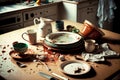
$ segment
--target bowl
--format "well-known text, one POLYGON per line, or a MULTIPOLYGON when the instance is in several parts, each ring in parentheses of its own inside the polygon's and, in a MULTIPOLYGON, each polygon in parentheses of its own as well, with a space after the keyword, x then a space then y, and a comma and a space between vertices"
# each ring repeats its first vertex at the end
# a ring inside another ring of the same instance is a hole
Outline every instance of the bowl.
POLYGON ((81 32, 82 35, 87 38, 94 39, 98 39, 102 37, 104 35, 105 35, 101 30, 89 21, 87 20, 85 20, 84 23, 84 27, 82 31, 81 32))
POLYGON ((28 45, 25 43, 15 43, 14 45, 13 43, 14 50, 19 53, 25 53, 28 49, 28 45))

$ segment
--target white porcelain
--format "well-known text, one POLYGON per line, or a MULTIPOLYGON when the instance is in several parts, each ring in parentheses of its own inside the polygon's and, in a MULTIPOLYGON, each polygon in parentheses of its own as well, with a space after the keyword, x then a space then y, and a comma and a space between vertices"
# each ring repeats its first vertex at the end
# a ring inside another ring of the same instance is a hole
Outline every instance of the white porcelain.
POLYGON ((23 39, 31 44, 36 44, 37 42, 37 32, 35 30, 31 29, 29 30, 28 30, 22 34, 22 37, 23 39), (25 38, 28 37, 30 39, 25 38), (26 35, 28 36, 25 36, 26 35))
POLYGON ((63 62, 60 66, 61 71, 66 74, 71 75, 82 75, 88 73, 91 69, 90 65, 86 62, 82 61, 67 61, 63 62))
POLYGON ((81 38, 83 37, 78 34, 70 32, 55 32, 57 33, 52 33, 47 35, 45 39, 50 42, 58 45, 66 45, 75 43, 81 40, 81 38))
POLYGON ((85 48, 86 52, 93 52, 95 49, 96 45, 95 44, 95 40, 91 39, 87 39, 89 40, 85 40, 85 48))
POLYGON ((45 37, 47 34, 52 33, 52 26, 51 26, 51 22, 53 21, 51 19, 42 18, 41 16, 40 19, 39 18, 34 18, 34 24, 36 26, 39 28, 37 30, 39 37, 45 38, 45 37), (38 23, 39 22, 39 23, 38 23), (38 25, 37 25, 38 24, 38 25))

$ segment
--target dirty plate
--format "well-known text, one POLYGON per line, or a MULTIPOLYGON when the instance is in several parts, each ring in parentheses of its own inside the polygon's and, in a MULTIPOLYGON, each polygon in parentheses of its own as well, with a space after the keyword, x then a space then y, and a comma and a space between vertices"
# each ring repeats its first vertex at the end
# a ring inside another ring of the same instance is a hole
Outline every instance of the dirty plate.
POLYGON ((57 33, 52 33, 47 35, 44 41, 45 44, 51 47, 61 49, 70 49, 77 48, 81 46, 83 46, 84 42, 83 37, 80 35, 75 33, 69 32, 55 32, 57 33))
POLYGON ((83 61, 65 61, 67 62, 63 62, 60 66, 61 69, 63 73, 70 75, 81 75, 85 74, 89 72, 91 68, 89 64, 83 61))
POLYGON ((46 40, 52 43, 59 45, 63 45, 72 44, 78 42, 80 40, 81 40, 82 37, 78 34, 70 32, 55 32, 57 33, 52 33, 46 36, 46 40))

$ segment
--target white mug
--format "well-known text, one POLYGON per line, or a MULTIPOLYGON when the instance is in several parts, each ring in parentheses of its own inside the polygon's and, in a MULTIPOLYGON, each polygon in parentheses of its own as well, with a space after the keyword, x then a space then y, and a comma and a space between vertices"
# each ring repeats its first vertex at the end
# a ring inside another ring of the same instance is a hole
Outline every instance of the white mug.
POLYGON ((26 41, 27 41, 32 44, 36 44, 37 42, 37 32, 33 31, 35 30, 30 29, 29 31, 28 29, 26 33, 25 31, 22 35, 22 38, 26 41), (28 41, 25 37, 26 34, 29 38, 29 39, 28 41))

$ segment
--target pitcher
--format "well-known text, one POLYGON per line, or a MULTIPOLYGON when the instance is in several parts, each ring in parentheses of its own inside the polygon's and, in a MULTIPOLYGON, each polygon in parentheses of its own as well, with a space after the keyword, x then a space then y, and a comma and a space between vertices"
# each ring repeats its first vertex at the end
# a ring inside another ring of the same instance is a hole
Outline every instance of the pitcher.
POLYGON ((35 18, 34 21, 34 25, 38 27, 38 32, 37 30, 38 34, 38 38, 41 37, 41 38, 45 38, 46 35, 50 33, 52 33, 52 28, 51 24, 52 20, 51 19, 47 19, 40 17, 40 20, 39 18, 35 18), (38 25, 36 24, 39 23, 38 25))

